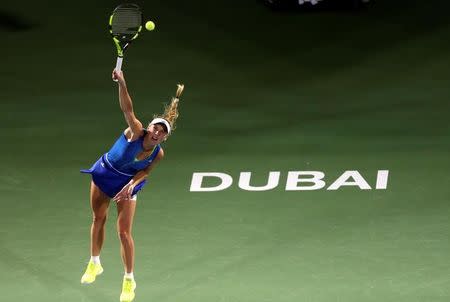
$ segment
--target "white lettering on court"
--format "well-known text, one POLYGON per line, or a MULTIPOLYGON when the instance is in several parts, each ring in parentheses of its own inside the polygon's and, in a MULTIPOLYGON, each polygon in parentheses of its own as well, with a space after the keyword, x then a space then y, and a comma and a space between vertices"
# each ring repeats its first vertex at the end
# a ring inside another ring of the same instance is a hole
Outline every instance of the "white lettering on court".
POLYGON ((239 179, 239 183, 238 185, 241 189, 249 191, 265 191, 273 189, 278 186, 280 176, 280 172, 269 172, 269 174, 268 181, 266 185, 257 187, 253 186, 250 185, 251 174, 253 173, 249 172, 241 172, 240 175, 239 179))
POLYGON ((212 172, 203 173, 197 172, 198 173, 193 173, 192 181, 191 182, 190 191, 195 192, 204 192, 219 191, 224 190, 231 186, 233 181, 232 177, 229 175, 224 173, 212 172), (218 186, 210 187, 202 187, 202 184, 204 177, 211 177, 220 178, 221 182, 218 186))
POLYGON ((370 186, 358 171, 353 170, 351 171, 346 171, 334 182, 326 189, 329 190, 336 190, 340 188, 342 186, 359 186, 360 189, 365 190, 370 190, 371 188, 370 186), (354 181, 348 181, 351 177, 354 181))
MULTIPOLYGON (((233 184, 233 180, 232 176, 225 173, 217 172, 194 172, 192 178, 190 188, 190 192, 208 192, 221 191, 229 188, 233 184), (219 180, 219 184, 215 185, 205 185, 204 182, 207 178, 219 180)), ((288 171, 285 189, 287 191, 309 191, 322 189, 326 186, 325 173, 321 171, 288 171)), ((281 172, 277 171, 270 171, 266 183, 258 186, 251 185, 252 172, 240 172, 239 176, 238 187, 243 190, 248 191, 264 191, 271 190, 279 186, 280 176, 281 172)), ((352 186, 357 187, 362 190, 371 190, 371 186, 357 170, 347 170, 326 188, 326 190, 337 190, 344 186, 352 186)), ((386 190, 388 182, 389 170, 378 170, 376 180, 375 189, 382 190, 386 190)))
POLYGON ((308 190, 318 190, 322 188, 326 185, 323 179, 325 175, 323 172, 317 171, 290 171, 289 170, 285 190, 287 191, 308 190), (301 184, 305 184, 305 183, 310 185, 298 185, 301 184))

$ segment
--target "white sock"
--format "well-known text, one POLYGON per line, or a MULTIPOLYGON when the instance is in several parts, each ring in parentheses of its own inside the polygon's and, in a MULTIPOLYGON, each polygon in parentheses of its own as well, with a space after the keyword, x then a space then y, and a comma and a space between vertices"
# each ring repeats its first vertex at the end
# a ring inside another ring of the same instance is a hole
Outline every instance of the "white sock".
POLYGON ((134 280, 134 277, 133 272, 128 273, 126 272, 125 271, 124 278, 126 278, 134 280))
POLYGON ((91 261, 95 264, 100 264, 100 256, 91 256, 90 262, 91 261))

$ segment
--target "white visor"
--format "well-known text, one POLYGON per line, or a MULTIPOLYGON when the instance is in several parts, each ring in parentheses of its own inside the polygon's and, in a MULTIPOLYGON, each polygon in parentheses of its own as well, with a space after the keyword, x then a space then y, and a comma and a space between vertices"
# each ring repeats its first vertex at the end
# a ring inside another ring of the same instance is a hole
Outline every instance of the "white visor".
POLYGON ((167 129, 167 133, 170 134, 171 130, 170 123, 166 120, 162 118, 157 118, 153 119, 150 123, 150 125, 157 124, 159 123, 164 124, 167 129))

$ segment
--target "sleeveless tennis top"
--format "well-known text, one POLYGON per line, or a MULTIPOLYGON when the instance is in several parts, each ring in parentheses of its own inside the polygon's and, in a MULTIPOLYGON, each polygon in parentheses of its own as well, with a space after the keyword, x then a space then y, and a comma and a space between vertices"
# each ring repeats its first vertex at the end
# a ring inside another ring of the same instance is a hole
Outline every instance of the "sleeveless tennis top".
POLYGON ((137 155, 144 151, 143 147, 143 143, 144 139, 147 134, 147 130, 144 129, 144 134, 135 141, 129 142, 124 133, 119 137, 111 148, 106 154, 106 159, 111 166, 120 172, 126 174, 135 175, 139 171, 147 168, 156 157, 160 149, 160 144, 156 145, 152 152, 148 157, 141 160, 136 159, 137 155))

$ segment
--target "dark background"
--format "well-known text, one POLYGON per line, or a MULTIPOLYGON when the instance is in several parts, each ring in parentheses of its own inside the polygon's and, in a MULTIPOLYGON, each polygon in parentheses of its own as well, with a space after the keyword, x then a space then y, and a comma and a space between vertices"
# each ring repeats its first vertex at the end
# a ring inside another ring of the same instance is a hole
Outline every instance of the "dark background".
MULTIPOLYGON (((138 118, 146 123, 171 99, 179 82, 187 85, 181 103, 177 130, 164 145, 166 157, 150 176, 149 184, 139 196, 135 222, 137 301, 396 301, 449 301, 449 226, 449 87, 450 31, 447 1, 397 1, 379 0, 357 9, 332 4, 306 9, 273 9, 257 1, 173 1, 142 1, 146 17, 156 22, 156 31, 143 33, 127 51, 123 66, 138 118), (387 190, 361 190, 353 185, 334 191, 284 191, 288 171, 324 171, 327 187, 346 170, 358 170, 373 188, 377 170, 390 170, 387 190), (228 190, 198 194, 188 191, 193 172, 220 172, 232 175, 234 183, 228 190), (249 192, 238 188, 239 172, 252 171, 252 185, 265 185, 269 171, 281 171, 280 186, 267 192, 249 192)), ((1 128, 0 213, 0 285, 4 300, 38 301, 117 301, 123 272, 115 228, 115 207, 112 203, 102 261, 106 272, 90 287, 81 287, 79 280, 89 257, 89 179, 77 171, 90 166, 101 154, 107 151, 126 126, 117 102, 117 87, 109 78, 117 57, 106 25, 116 1, 40 2, 5 2, 1 9, 0 124, 1 128)))

